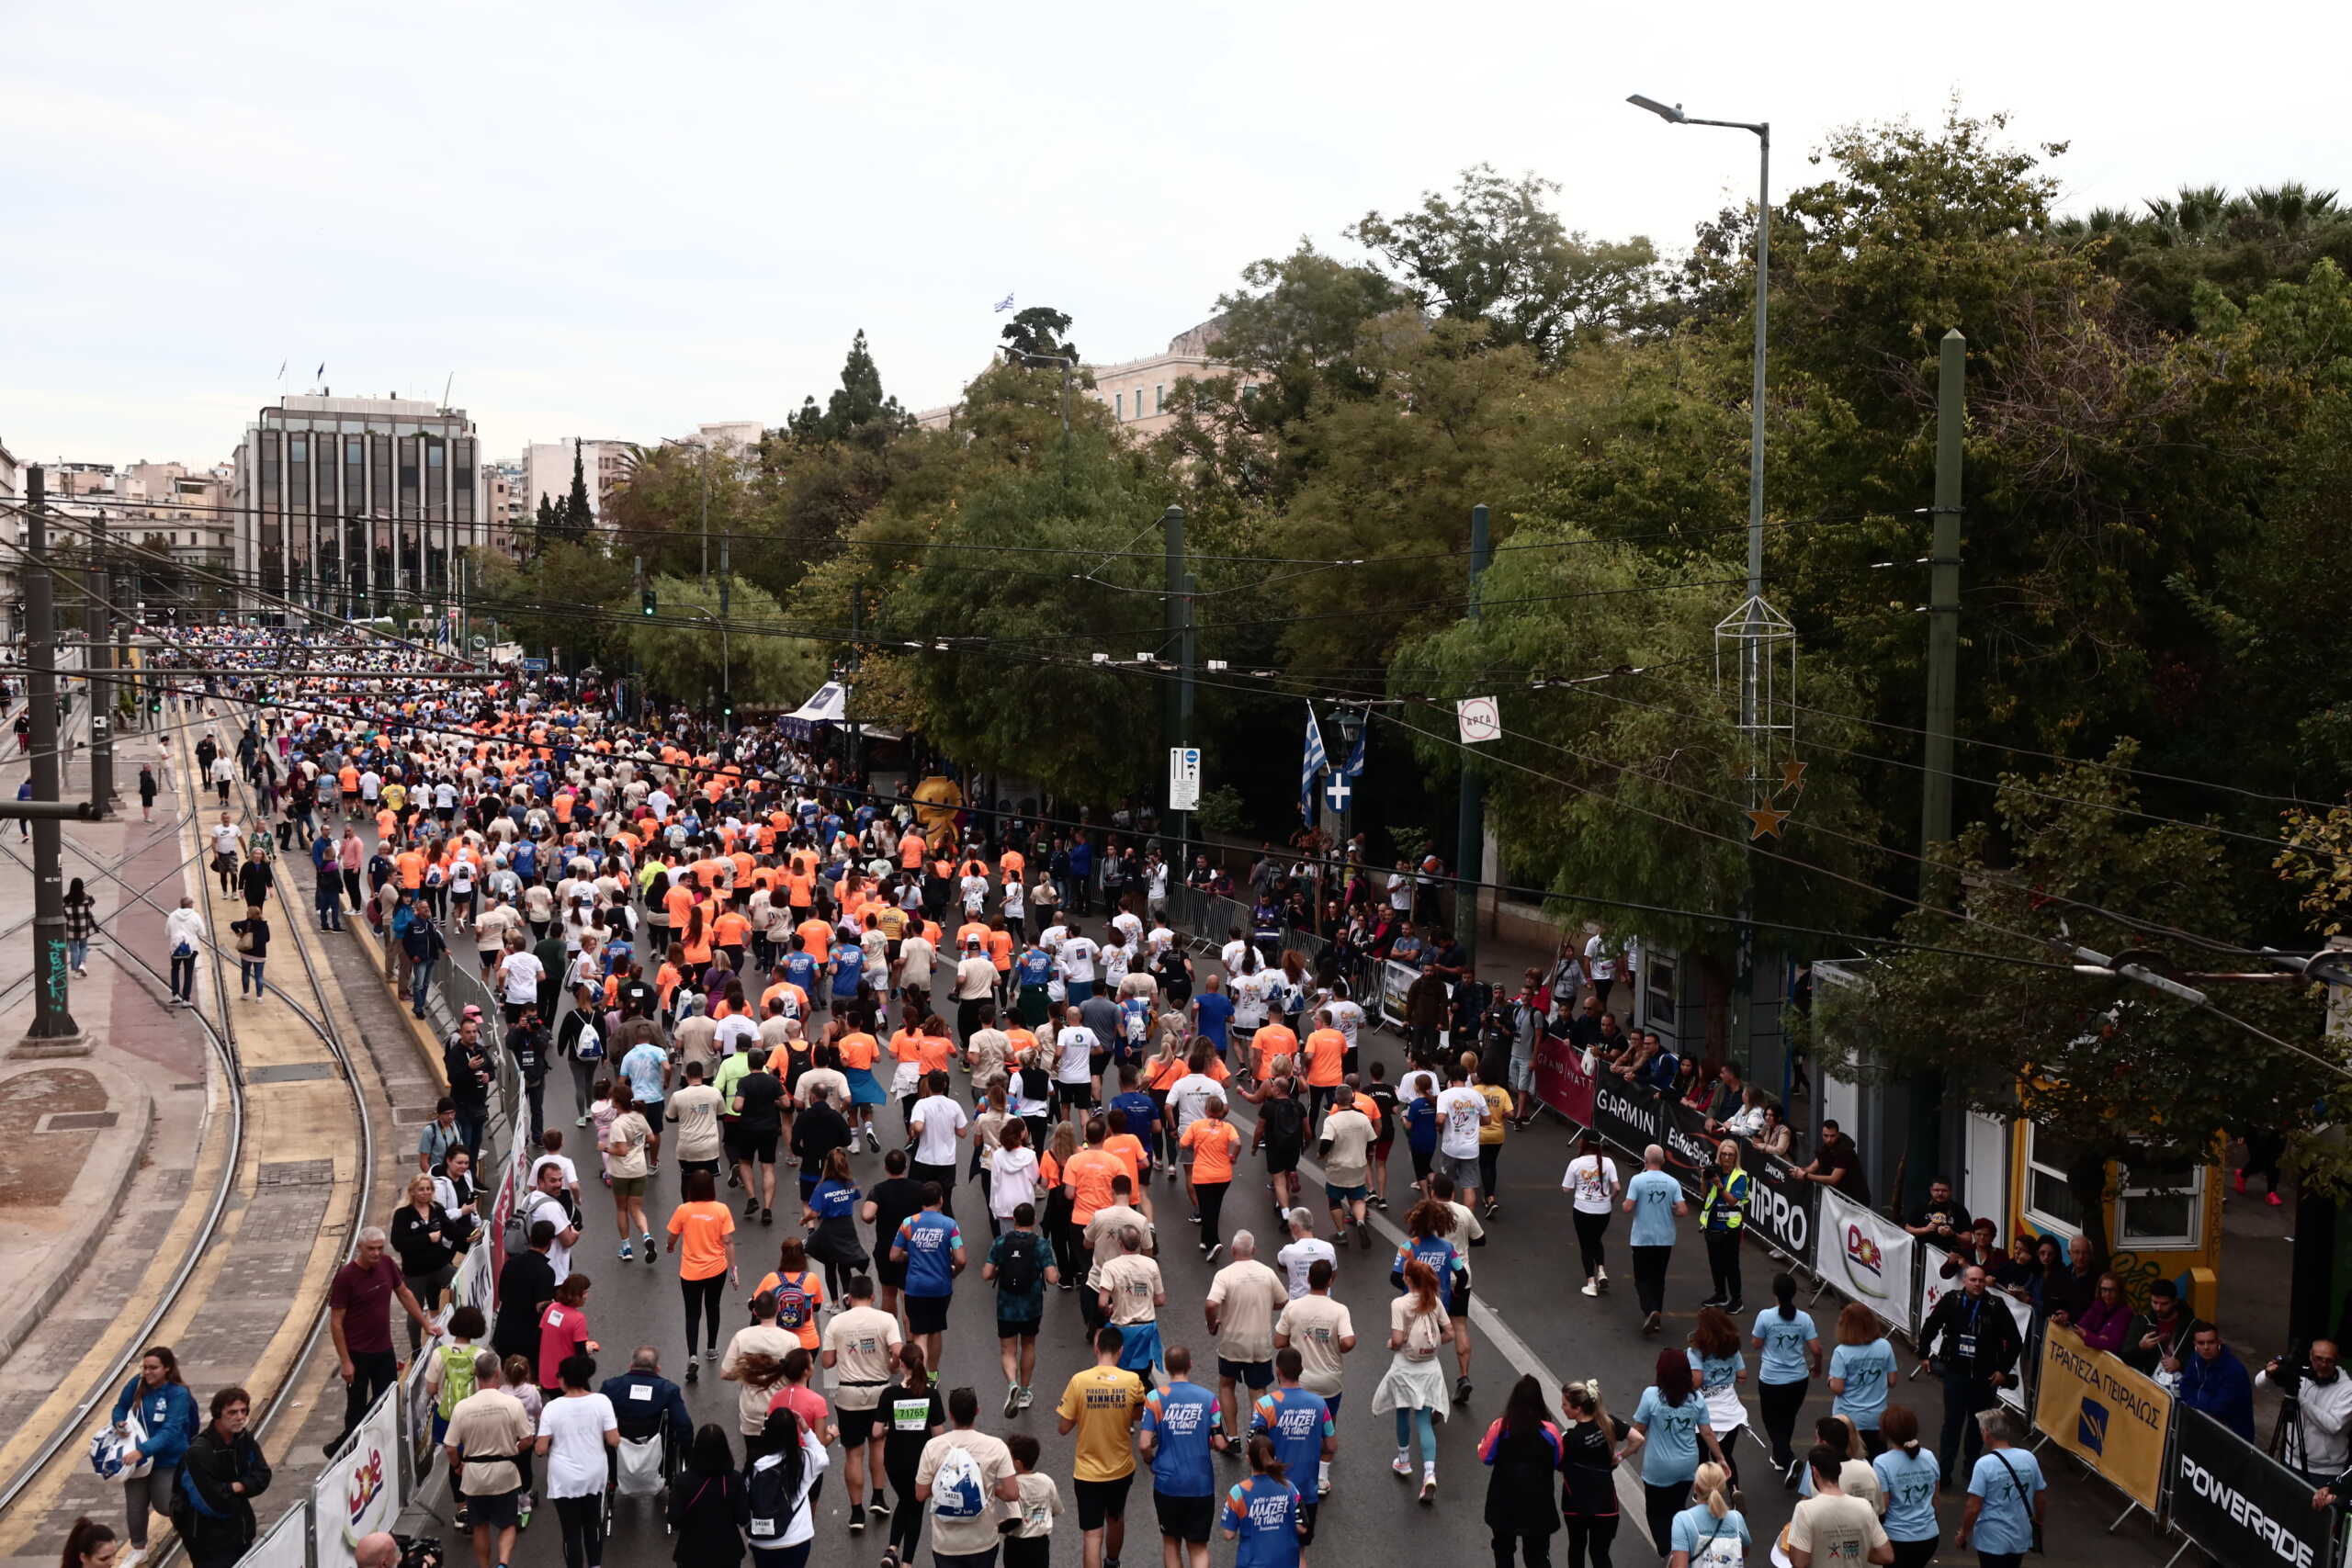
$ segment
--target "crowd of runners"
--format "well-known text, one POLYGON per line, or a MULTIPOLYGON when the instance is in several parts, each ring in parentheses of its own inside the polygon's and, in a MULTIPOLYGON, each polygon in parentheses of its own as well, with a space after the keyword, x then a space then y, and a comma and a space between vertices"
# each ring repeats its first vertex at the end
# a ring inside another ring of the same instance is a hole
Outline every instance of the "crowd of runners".
MULTIPOLYGON (((1163 1562, 1200 1568, 1221 1533, 1244 1568, 1288 1568, 1312 1544, 1341 1440, 1389 1442, 1407 1494, 1437 1499, 1437 1422, 1472 1417, 1475 1274, 1501 1267, 1556 1269, 1573 1227, 1586 1297, 1611 1294, 1606 1247, 1623 1214, 1643 1326, 1659 1331, 1667 1257, 1691 1210, 1656 1149, 1631 1177, 1589 1140, 1561 1178, 1566 1198, 1501 1264, 1491 1251, 1505 1140, 1537 1111, 1512 1051, 1456 1050, 1429 1028, 1394 1071, 1367 1046, 1367 1011, 1342 964, 1168 923, 1163 846, 1011 812, 969 813, 943 831, 898 789, 872 793, 777 730, 725 732, 685 712, 631 727, 593 690, 446 678, 424 654, 243 631, 178 634, 156 665, 311 672, 181 677, 171 699, 204 723, 216 876, 262 935, 246 976, 258 998, 272 897, 329 931, 359 919, 383 937, 407 1005, 425 1018, 450 964, 479 974, 493 1003, 462 1007, 442 1043, 449 1093, 417 1141, 415 1178, 334 1283, 334 1337, 354 1421, 398 1372, 396 1312, 426 1355, 444 1447, 481 1568, 504 1564, 542 1497, 558 1518, 568 1568, 600 1568, 605 1497, 628 1455, 658 1446, 677 1559, 798 1568, 817 1541, 812 1499, 837 1468, 851 1535, 875 1530, 885 1568, 911 1561, 925 1534, 942 1568, 1043 1564, 1057 1534, 1076 1533, 1086 1568, 1117 1568, 1135 1476, 1148 1469, 1163 1562), (486 1235, 482 1140, 501 1056, 525 1085, 519 1133, 537 1151, 511 1237, 486 1235), (597 1269, 674 1273, 684 1337, 620 1349, 593 1339, 597 1269), (1068 1477, 1046 1475, 1030 1413, 1040 1337, 1083 1337, 1094 1359, 1047 1402, 1076 1453, 1068 1477), (1002 1389, 939 1384, 952 1300, 978 1290, 990 1303, 1002 1389), (505 1248, 493 1314, 446 1304, 458 1258, 477 1246, 505 1248), (1395 1292, 1366 1342, 1331 1287, 1343 1269, 1385 1272, 1395 1292), (1189 1246, 1215 1270, 1204 1300, 1172 1305, 1161 1259, 1189 1246), (739 1392, 732 1424, 691 1421, 682 1389, 710 1374, 739 1392), (1053 873, 1077 841, 1139 874, 1113 885, 1053 873), (1226 1225, 1235 1185, 1271 1189, 1274 1235, 1226 1225), (242 777, 254 814, 227 804, 242 777)), ((1924 1448, 1877 1320, 1849 1305, 1825 1337, 1782 1275, 1760 1313, 1739 1299, 1736 1143, 1697 1209, 1717 1281, 1689 1335, 1635 1377, 1545 1385, 1519 1376, 1479 1420, 1485 1518, 1498 1564, 1543 1568, 1555 1535, 1577 1567, 1642 1560, 1642 1543, 1620 1538, 1622 1471, 1659 1555, 1674 1564, 1928 1562, 1944 1541, 1938 1493, 1963 1496, 1954 1544, 2004 1565, 2030 1550, 2043 1504, 2041 1471, 1994 1408, 1962 1457, 1924 1448), (1763 1480, 1804 1495, 1786 1531, 1749 1530, 1740 1488, 1763 1480), (1835 1404, 1813 1432, 1793 1430, 1807 1392, 1825 1376, 1835 1404)), ((1607 987, 1588 978, 1546 1010, 1599 1020, 1607 987)))

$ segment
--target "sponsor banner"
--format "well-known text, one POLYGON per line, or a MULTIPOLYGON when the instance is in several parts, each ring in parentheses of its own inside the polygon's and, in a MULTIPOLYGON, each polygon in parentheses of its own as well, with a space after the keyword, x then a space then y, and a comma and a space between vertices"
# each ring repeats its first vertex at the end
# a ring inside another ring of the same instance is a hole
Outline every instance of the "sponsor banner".
POLYGON ((1862 1303, 1893 1327, 1907 1334, 1914 1326, 1911 1315, 1914 1303, 1913 1258, 1916 1239, 1898 1225, 1825 1188, 1820 1193, 1814 1270, 1841 1294, 1862 1303))
POLYGON ((356 1568, 353 1547, 369 1533, 390 1529, 401 1511, 399 1438, 399 1407, 403 1393, 397 1384, 378 1399, 342 1450, 320 1474, 311 1491, 315 1568, 356 1568))
POLYGON ((425 1368, 451 1341, 446 1335, 435 1334, 425 1340, 421 1350, 411 1364, 408 1375, 400 1389, 407 1405, 407 1429, 411 1461, 410 1475, 420 1478, 429 1472, 435 1443, 433 1430, 436 1399, 426 1384, 425 1368))
POLYGON ((1411 965, 1391 961, 1383 964, 1380 987, 1379 1011, 1384 1021, 1399 1030, 1406 1027, 1406 996, 1419 974, 1411 965))
MULTIPOLYGON (((2026 1380, 2035 1357, 2031 1306, 2003 1291, 1994 1290, 1987 1292, 2007 1308, 2016 1324, 2022 1351, 2016 1374, 1996 1393, 2001 1402, 2022 1416, 2027 1414, 2026 1380)), ((1922 1243, 1918 1248, 1920 1258, 1916 1312, 1912 1322, 1915 1336, 1922 1330, 1933 1307, 1946 1294, 1962 1287, 1958 1272, 1947 1277, 1940 1272, 1950 1252, 1933 1244, 1922 1243)))
POLYGON ((452 1305, 472 1305, 482 1311, 487 1318, 494 1307, 495 1272, 493 1262, 496 1247, 479 1237, 462 1258, 452 1283, 452 1305))
POLYGON ((289 1509, 237 1560, 240 1568, 308 1568, 308 1547, 306 1537, 311 1526, 310 1510, 298 1505, 289 1509))
POLYGON ((1802 1265, 1813 1258, 1815 1233, 1816 1229, 1819 1185, 1795 1177, 1795 1166, 1746 1144, 1745 1167, 1750 1178, 1747 1228, 1758 1239, 1802 1265))
POLYGON ((1717 1140, 1706 1134, 1704 1115, 1678 1099, 1658 1099, 1665 1133, 1662 1142, 1667 1156, 1667 1169, 1695 1201, 1702 1193, 1714 1163, 1717 1140))
POLYGON ((1612 1074, 1604 1071, 1596 1074, 1592 1127, 1607 1142, 1630 1153, 1638 1161, 1648 1145, 1664 1143, 1664 1117, 1656 1093, 1640 1086, 1629 1086, 1612 1074))
POLYGON ((2328 1568, 2334 1511, 2312 1508, 2314 1488, 2200 1411, 2184 1406, 2180 1409, 2170 1492, 2172 1522, 2219 1562, 2241 1568, 2328 1568))
POLYGON ((1593 1077, 1583 1070, 1583 1052, 1548 1032, 1538 1034, 1532 1067, 1535 1097, 1551 1109, 1583 1127, 1593 1125, 1595 1085, 1593 1077))
MULTIPOLYGON (((2165 1444, 2174 1402, 2168 1392, 2110 1354, 2091 1349, 2071 1329, 2045 1323, 2034 1409, 2034 1426, 2060 1446, 2077 1456, 2153 1515, 2157 1509, 2164 1478, 2165 1444)), ((2225 1556, 2222 1560, 2235 1563, 2257 1560, 2225 1556)))

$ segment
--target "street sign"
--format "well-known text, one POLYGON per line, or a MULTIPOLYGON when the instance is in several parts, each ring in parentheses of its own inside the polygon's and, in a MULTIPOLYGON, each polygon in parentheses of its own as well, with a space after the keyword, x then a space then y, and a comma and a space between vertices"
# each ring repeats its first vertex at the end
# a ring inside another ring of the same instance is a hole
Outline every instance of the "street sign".
POLYGON ((1201 786, 1201 750, 1197 748, 1171 748, 1169 754, 1169 810, 1180 812, 1189 812, 1198 809, 1201 786))
POLYGON ((542 658, 524 658, 519 661, 521 669, 527 673, 544 673, 548 668, 548 660, 542 658))
POLYGON ((473 651, 478 653, 486 649, 488 646, 488 639, 484 635, 477 634, 470 638, 470 647, 473 651))
POLYGON ((1459 739, 1463 743, 1471 744, 1492 741, 1499 738, 1502 730, 1497 699, 1490 697, 1460 698, 1457 703, 1459 739))

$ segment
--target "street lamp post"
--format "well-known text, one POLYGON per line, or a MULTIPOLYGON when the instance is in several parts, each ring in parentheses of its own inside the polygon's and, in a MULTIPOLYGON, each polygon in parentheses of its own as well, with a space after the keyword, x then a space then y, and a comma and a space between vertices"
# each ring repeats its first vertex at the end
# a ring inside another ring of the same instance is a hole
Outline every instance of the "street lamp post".
POLYGON ((1759 145, 1759 178, 1757 230, 1749 479, 1748 596, 1761 596, 1763 574, 1763 478, 1770 222, 1769 183, 1770 122, 1741 122, 1688 117, 1679 105, 1669 106, 1638 94, 1630 96, 1627 101, 1672 123, 1745 130, 1758 135, 1759 145))

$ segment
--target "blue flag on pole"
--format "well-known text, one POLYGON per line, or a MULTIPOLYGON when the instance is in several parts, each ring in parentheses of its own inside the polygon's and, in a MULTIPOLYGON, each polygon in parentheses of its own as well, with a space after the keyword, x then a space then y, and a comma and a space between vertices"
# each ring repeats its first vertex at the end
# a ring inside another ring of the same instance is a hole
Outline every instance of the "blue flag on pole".
POLYGON ((1010 291, 1002 299, 997 302, 993 308, 995 311, 1001 312, 1012 309, 1015 299, 1015 294, 1010 291))
POLYGON ((1340 776, 1350 780, 1357 779, 1363 773, 1370 726, 1367 714, 1365 722, 1359 726, 1350 754, 1340 770, 1340 776))
POLYGON ((1314 820, 1315 794, 1318 776, 1328 765, 1328 758, 1316 716, 1310 701, 1306 705, 1306 712, 1301 787, 1301 816, 1310 824, 1314 820))

